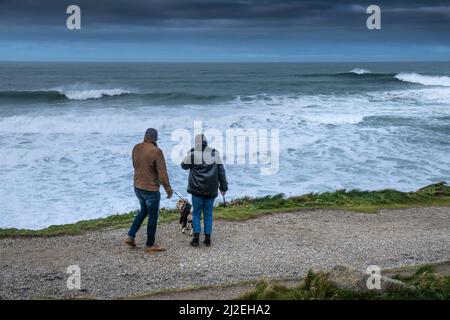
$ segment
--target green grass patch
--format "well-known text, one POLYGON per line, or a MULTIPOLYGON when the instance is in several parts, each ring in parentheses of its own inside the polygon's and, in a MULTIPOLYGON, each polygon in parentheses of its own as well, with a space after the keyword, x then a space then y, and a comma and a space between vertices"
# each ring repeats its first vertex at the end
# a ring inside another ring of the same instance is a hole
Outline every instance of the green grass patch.
MULTIPOLYGON (((225 206, 221 204, 215 208, 215 217, 224 220, 244 220, 254 218, 266 214, 281 212, 298 211, 304 209, 339 209, 370 213, 383 209, 396 209, 426 206, 450 206, 450 187, 442 182, 419 189, 414 192, 403 192, 389 189, 377 191, 343 190, 338 190, 334 192, 314 193, 286 198, 283 194, 256 198, 245 197, 233 200, 225 206)), ((0 229, 0 237, 52 236, 63 235, 74 235, 93 230, 104 228, 116 228, 129 227, 136 213, 136 212, 114 215, 105 218, 83 221, 71 224, 52 226, 42 230, 0 229)), ((178 219, 178 212, 174 210, 166 210, 162 209, 160 215, 160 222, 169 222, 178 219)))
POLYGON ((389 189, 377 191, 343 190, 338 190, 334 192, 314 193, 287 198, 282 194, 257 198, 252 198, 246 197, 235 200, 225 207, 221 205, 216 208, 215 215, 219 218, 229 220, 242 220, 256 217, 257 215, 279 212, 297 211, 303 209, 318 209, 322 208, 347 210, 370 213, 373 213, 381 209, 397 209, 424 206, 450 206, 450 187, 443 182, 431 185, 414 192, 403 192, 389 189))
POLYGON ((321 272, 316 273, 309 271, 303 283, 296 287, 288 288, 271 281, 263 280, 258 282, 253 290, 240 296, 238 299, 251 300, 357 300, 364 299, 381 300, 440 299, 450 299, 450 276, 444 276, 432 273, 432 266, 424 266, 415 272, 412 276, 400 280, 414 286, 414 289, 406 288, 384 293, 376 290, 366 291, 354 291, 346 289, 337 288, 334 284, 329 281, 325 273, 321 272))
MULTIPOLYGON (((118 228, 129 227, 138 211, 133 211, 126 214, 119 214, 97 219, 80 221, 72 224, 56 225, 40 230, 31 230, 10 228, 8 229, 0 229, 0 238, 9 237, 40 237, 38 236, 46 237, 64 235, 77 235, 85 232, 107 228, 118 228)), ((163 223, 172 221, 178 218, 178 213, 174 210, 166 210, 162 209, 160 215, 159 221, 163 223)), ((146 220, 142 223, 145 224, 146 220)))

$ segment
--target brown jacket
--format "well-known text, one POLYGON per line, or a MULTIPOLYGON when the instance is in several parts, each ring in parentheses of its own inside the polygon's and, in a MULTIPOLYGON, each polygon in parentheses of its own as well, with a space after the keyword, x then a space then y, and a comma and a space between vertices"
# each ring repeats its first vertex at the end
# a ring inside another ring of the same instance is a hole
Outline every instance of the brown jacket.
POLYGON ((165 159, 162 150, 158 148, 156 144, 144 140, 144 142, 135 145, 132 152, 132 158, 134 170, 134 186, 140 189, 150 191, 159 191, 160 184, 162 184, 166 191, 168 193, 172 192, 167 172, 165 159))

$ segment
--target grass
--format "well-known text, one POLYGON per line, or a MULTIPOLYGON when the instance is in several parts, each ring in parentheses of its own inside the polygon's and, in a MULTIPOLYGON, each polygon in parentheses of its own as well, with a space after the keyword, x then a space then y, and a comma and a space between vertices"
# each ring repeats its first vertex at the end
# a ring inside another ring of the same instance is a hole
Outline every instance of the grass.
MULTIPOLYGON (((72 224, 56 225, 40 230, 33 230, 9 228, 10 229, 0 229, 0 238, 11 237, 38 237, 40 236, 45 237, 65 235, 76 235, 81 234, 84 232, 107 228, 118 228, 129 227, 135 216, 138 211, 133 211, 125 214, 117 214, 103 218, 80 221, 72 224)), ((159 222, 169 222, 175 220, 178 216, 175 210, 167 210, 161 209, 160 214, 159 222)))
MULTIPOLYGON (((255 218, 261 215, 280 212, 298 211, 304 209, 341 209, 369 213, 373 213, 381 209, 398 209, 425 206, 450 206, 450 186, 442 182, 419 189, 414 192, 403 192, 389 189, 377 191, 343 190, 338 190, 334 192, 314 193, 287 198, 282 194, 257 198, 244 197, 235 200, 225 206, 220 205, 215 208, 215 217, 224 220, 243 220, 255 218)), ((51 226, 43 230, 0 229, 0 237, 17 237, 74 235, 103 228, 116 228, 129 227, 137 211, 135 211, 125 214, 117 214, 104 218, 82 221, 72 224, 51 226)), ((178 214, 176 210, 168 210, 162 209, 160 215, 160 222, 169 222, 178 219, 178 214)))
POLYGON ((382 300, 439 299, 450 300, 450 276, 446 275, 441 275, 433 273, 433 265, 425 265, 417 270, 413 275, 398 279, 415 287, 415 289, 410 289, 406 288, 384 293, 376 290, 366 291, 355 291, 337 288, 334 284, 329 281, 325 273, 321 272, 316 273, 309 271, 303 283, 297 287, 289 288, 270 281, 264 280, 258 282, 253 290, 240 296, 238 299, 251 300, 356 300, 363 299, 382 300))
POLYGON ((380 209, 388 209, 407 208, 421 206, 446 206, 450 205, 450 187, 443 182, 435 184, 430 185, 414 192, 403 192, 389 189, 377 191, 364 191, 354 190, 350 191, 342 190, 317 194, 313 193, 289 198, 285 198, 282 194, 253 199, 245 197, 234 201, 230 207, 219 206, 216 211, 217 217, 230 220, 239 220, 252 218, 260 214, 303 209, 312 209, 321 208, 340 209, 371 213, 375 212, 380 209))

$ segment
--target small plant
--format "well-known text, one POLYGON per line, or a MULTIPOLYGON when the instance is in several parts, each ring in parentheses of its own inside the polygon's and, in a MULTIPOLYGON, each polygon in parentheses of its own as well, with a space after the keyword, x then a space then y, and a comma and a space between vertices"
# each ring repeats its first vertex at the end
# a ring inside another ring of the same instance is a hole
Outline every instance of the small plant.
POLYGON ((406 288, 398 289, 387 292, 383 292, 371 290, 362 291, 338 288, 328 280, 326 273, 309 270, 302 284, 293 288, 289 288, 266 280, 258 282, 253 290, 239 297, 239 299, 258 300, 333 300, 337 299, 342 300, 371 299, 379 300, 384 299, 390 300, 395 299, 400 299, 404 300, 411 299, 450 299, 450 276, 442 276, 433 273, 433 266, 425 265, 418 269, 415 274, 410 277, 401 279, 406 283, 412 285, 414 289, 406 288))

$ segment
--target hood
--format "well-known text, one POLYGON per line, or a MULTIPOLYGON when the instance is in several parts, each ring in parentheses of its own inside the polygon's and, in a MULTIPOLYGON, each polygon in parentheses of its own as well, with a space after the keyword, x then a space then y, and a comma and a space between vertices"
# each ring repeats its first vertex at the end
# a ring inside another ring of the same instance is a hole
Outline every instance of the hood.
POLYGON ((201 148, 201 150, 204 150, 207 146, 208 145, 206 137, 202 134, 195 136, 195 149, 198 150, 201 148))

